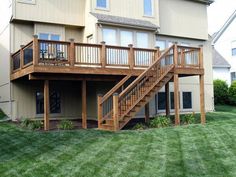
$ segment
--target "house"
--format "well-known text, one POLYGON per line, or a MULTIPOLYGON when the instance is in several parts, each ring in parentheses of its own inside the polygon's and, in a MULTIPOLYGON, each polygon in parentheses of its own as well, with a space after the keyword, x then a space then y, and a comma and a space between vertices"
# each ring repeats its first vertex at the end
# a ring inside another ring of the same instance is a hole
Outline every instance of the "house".
POLYGON ((97 120, 99 129, 117 130, 122 129, 133 117, 145 117, 147 121, 149 117, 160 113, 175 114, 175 122, 177 126, 180 122, 179 112, 201 112, 201 122, 205 123, 205 110, 210 111, 214 110, 213 97, 211 44, 208 40, 207 25, 207 8, 213 1, 207 0, 79 0, 13 0, 9 6, 9 18, 10 24, 6 24, 0 36, 1 49, 0 82, 0 106, 12 119, 33 118, 43 119, 45 131, 50 128, 50 120, 65 118, 72 119, 81 118, 83 128, 87 128, 87 119, 97 120))
POLYGON ((231 83, 230 70, 231 66, 230 65, 226 60, 217 50, 214 49, 212 50, 213 54, 212 52, 213 60, 213 78, 214 80, 218 79, 226 81, 229 86, 231 83))
POLYGON ((236 10, 235 10, 218 32, 213 35, 213 37, 212 44, 217 51, 222 55, 231 66, 230 71, 230 80, 229 84, 231 84, 232 81, 236 80, 236 36, 235 32, 236 28, 236 10))

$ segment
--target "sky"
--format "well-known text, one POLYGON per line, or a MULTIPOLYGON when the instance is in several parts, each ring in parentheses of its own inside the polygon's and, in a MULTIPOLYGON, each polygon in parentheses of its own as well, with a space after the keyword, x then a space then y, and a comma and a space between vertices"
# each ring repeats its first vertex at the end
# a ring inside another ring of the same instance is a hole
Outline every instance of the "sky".
POLYGON ((209 34, 213 34, 215 32, 219 31, 220 29, 231 15, 236 9, 236 0, 215 0, 215 2, 211 5, 208 8, 208 30, 209 34))

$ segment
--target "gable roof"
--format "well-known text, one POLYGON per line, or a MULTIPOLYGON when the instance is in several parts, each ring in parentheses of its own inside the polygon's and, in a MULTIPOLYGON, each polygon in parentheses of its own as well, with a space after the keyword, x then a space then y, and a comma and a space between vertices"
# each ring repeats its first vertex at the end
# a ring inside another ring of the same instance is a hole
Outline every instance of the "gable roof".
POLYGON ((222 27, 214 36, 213 40, 212 41, 213 45, 216 43, 221 36, 226 30, 230 25, 236 17, 236 9, 233 13, 228 19, 222 27))
POLYGON ((98 22, 99 22, 103 24, 117 25, 126 26, 146 29, 155 31, 156 30, 159 28, 158 26, 154 24, 149 21, 145 20, 142 20, 130 18, 115 16, 111 15, 107 15, 95 13, 90 12, 96 19, 97 17, 98 22))
POLYGON ((222 55, 215 49, 212 50, 213 64, 213 68, 228 68, 232 67, 230 65, 222 55))

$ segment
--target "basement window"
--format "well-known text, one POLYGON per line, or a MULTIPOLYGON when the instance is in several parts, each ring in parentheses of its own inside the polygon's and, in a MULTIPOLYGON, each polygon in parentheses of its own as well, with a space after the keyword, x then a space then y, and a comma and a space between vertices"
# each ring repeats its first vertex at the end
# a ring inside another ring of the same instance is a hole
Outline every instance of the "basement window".
MULTIPOLYGON (((61 113, 61 97, 60 92, 56 91, 51 91, 50 94, 50 113, 55 114, 61 113)), ((43 114, 44 112, 44 96, 43 92, 37 91, 36 94, 36 114, 43 114)))
POLYGON ((183 109, 192 109, 192 92, 184 92, 182 93, 183 105, 183 109))

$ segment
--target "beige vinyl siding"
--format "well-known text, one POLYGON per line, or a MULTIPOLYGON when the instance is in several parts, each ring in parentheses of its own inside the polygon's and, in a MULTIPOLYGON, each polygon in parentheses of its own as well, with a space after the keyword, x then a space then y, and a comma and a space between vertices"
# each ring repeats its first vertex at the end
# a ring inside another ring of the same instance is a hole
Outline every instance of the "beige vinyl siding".
POLYGON ((71 39, 74 39, 76 43, 77 42, 83 42, 83 29, 81 28, 65 27, 65 40, 68 41, 71 39))
POLYGON ((35 3, 24 3, 17 1, 19 0, 14 0, 15 12, 13 13, 14 15, 13 19, 31 21, 41 22, 52 23, 69 25, 78 26, 84 26, 84 13, 85 1, 88 1, 86 0, 35 0, 35 3))
MULTIPOLYGON (((14 112, 13 119, 20 118, 42 118, 44 115, 36 115, 36 91, 43 91, 43 81, 22 81, 18 80, 13 82, 13 101, 14 99, 13 108, 14 112)), ((61 114, 51 114, 49 118, 81 118, 81 81, 50 81, 50 90, 54 90, 59 92, 61 96, 61 114)), ((97 115, 97 94, 104 94, 108 91, 114 86, 115 82, 87 82, 87 113, 88 119, 96 119, 97 115)))
POLYGON ((199 3, 183 0, 160 0, 160 34, 167 35, 182 37, 201 39, 207 40, 208 39, 207 12, 207 8, 205 4, 199 3))
POLYGON ((15 23, 12 25, 11 36, 12 36, 11 41, 11 52, 14 52, 20 49, 20 45, 24 45, 28 43, 33 39, 34 29, 34 25, 29 23, 29 24, 22 23, 22 24, 15 23))
POLYGON ((107 10, 103 10, 98 8, 96 8, 96 0, 92 0, 92 6, 91 4, 92 10, 93 11, 91 12, 104 14, 117 16, 131 18, 150 21, 158 26, 159 26, 159 0, 153 0, 153 17, 148 17, 144 16, 143 1, 144 0, 107 0, 109 5, 108 9, 107 10))

